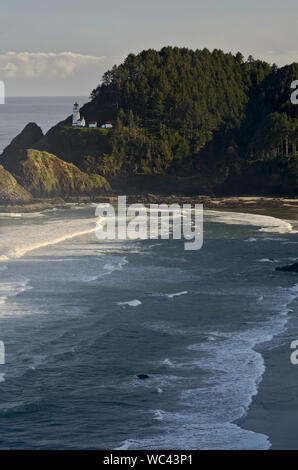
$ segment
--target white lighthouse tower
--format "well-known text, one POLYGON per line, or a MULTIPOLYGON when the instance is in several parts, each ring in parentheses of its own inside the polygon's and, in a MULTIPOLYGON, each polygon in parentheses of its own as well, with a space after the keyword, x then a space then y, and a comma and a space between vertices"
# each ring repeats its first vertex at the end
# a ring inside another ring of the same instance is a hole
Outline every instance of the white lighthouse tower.
POLYGON ((73 116, 72 125, 75 127, 85 127, 85 120, 83 116, 81 119, 80 115, 79 104, 76 102, 75 101, 73 108, 73 116))

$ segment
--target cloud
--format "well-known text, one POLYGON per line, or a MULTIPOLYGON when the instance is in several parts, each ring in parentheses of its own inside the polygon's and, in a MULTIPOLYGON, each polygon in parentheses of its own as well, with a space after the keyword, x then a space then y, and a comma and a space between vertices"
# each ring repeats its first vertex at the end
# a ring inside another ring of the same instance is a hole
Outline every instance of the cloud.
POLYGON ((0 55, 0 75, 10 78, 21 78, 25 77, 32 78, 55 78, 64 79, 69 77, 78 71, 95 67, 106 57, 101 57, 70 52, 65 52, 55 53, 51 52, 47 53, 41 52, 18 52, 10 51, 0 55))

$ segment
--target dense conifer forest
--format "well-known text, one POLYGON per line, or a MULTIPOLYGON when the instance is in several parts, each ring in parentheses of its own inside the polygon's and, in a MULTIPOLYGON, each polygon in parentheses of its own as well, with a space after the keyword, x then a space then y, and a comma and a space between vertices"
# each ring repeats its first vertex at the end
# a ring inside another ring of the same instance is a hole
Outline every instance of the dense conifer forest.
POLYGON ((249 56, 246 60, 240 52, 235 55, 216 49, 211 52, 207 49, 193 51, 185 48, 166 47, 158 51, 150 49, 135 55, 131 53, 121 65, 115 66, 104 74, 100 83, 91 93, 90 101, 80 109, 87 122, 94 119, 99 125, 107 121, 112 121, 113 129, 77 129, 71 127, 71 117, 55 126, 33 147, 52 153, 65 160, 74 164, 87 173, 103 175, 115 188, 120 180, 120 189, 134 186, 138 180, 142 182, 135 189, 175 191, 216 194, 224 193, 287 194, 298 194, 298 106, 291 102, 291 83, 298 79, 298 62, 281 68, 249 56), (153 187, 157 180, 161 182, 158 188, 153 187), (173 181, 179 181, 178 187, 173 181))
MULTIPOLYGON (((98 119, 111 118, 115 123, 112 139, 112 152, 99 160, 99 171, 110 177, 120 173, 160 174, 169 173, 186 175, 199 171, 208 163, 208 159, 216 160, 235 170, 243 163, 264 162, 279 160, 282 165, 296 167, 296 144, 298 137, 298 107, 292 104, 290 100, 292 81, 298 78, 298 63, 281 68, 250 57, 245 61, 241 52, 234 55, 217 50, 192 50, 167 47, 160 51, 148 50, 136 55, 130 54, 123 64, 105 73, 102 82, 92 93, 92 102, 86 106, 87 113, 98 119)), ((90 157, 89 164, 96 163, 90 157)))

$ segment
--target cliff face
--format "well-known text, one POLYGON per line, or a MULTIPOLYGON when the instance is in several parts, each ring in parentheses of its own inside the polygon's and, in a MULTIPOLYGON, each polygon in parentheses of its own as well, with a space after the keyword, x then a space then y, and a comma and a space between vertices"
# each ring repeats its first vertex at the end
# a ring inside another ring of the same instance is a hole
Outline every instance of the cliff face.
POLYGON ((11 174, 0 165, 0 203, 17 203, 28 202, 31 200, 31 196, 28 191, 21 186, 11 174))
POLYGON ((46 152, 33 149, 28 149, 26 152, 26 158, 22 160, 18 169, 17 176, 18 180, 21 181, 25 188, 35 196, 45 196, 49 197, 54 196, 68 196, 85 194, 90 195, 94 194, 96 190, 102 190, 103 192, 109 190, 109 186, 107 182, 99 176, 96 181, 80 170, 74 165, 63 161, 55 156, 46 152))
MULTIPOLYGON (((65 161, 50 153, 31 147, 36 147, 36 143, 42 140, 43 134, 40 128, 34 123, 30 123, 24 129, 5 149, 0 157, 3 180, 0 190, 0 201, 16 200, 19 202, 26 202, 32 195, 36 197, 51 197, 60 196, 64 197, 82 195, 92 196, 106 193, 111 190, 110 186, 106 179, 98 174, 88 174, 82 171, 73 164, 65 161)), ((59 150, 59 146, 63 147, 63 139, 66 146, 70 147, 70 154, 72 154, 71 140, 62 136, 61 139, 51 140, 52 146, 59 150)), ((78 139, 77 134, 74 133, 74 147, 80 142, 81 148, 84 147, 85 141, 78 139)))

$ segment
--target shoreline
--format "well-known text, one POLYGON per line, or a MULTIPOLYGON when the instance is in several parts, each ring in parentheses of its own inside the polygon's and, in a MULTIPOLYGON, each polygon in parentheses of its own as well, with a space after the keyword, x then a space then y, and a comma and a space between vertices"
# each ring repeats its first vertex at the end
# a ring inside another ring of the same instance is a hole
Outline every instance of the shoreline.
MULTIPOLYGON (((288 321, 283 332, 272 340, 255 349, 263 356, 265 367, 264 373, 258 386, 258 390, 256 395, 252 397, 252 401, 248 409, 246 414, 234 423, 241 428, 268 436, 271 445, 270 450, 298 450, 298 444, 297 426, 298 420, 298 367, 291 364, 290 358, 292 351, 290 347, 292 341, 298 339, 298 320, 294 315, 289 317, 288 321), (278 337, 278 343, 275 347, 271 348, 272 342, 278 337)), ((298 301, 294 298, 293 303, 298 301)))
MULTIPOLYGON (((176 203, 181 204, 203 204, 204 208, 209 209, 241 210, 254 212, 270 210, 270 214, 274 215, 275 210, 279 212, 281 209, 285 211, 289 217, 297 218, 298 199, 282 197, 244 196, 215 197, 205 196, 194 196, 172 195, 168 196, 157 194, 135 194, 135 195, 126 195, 128 204, 135 203, 151 204, 162 203, 172 204, 176 203)), ((28 203, 16 204, 0 204, 0 213, 26 213, 56 208, 68 208, 70 203, 77 204, 104 203, 110 202, 112 204, 117 201, 118 195, 108 195, 106 196, 100 196, 92 198, 87 196, 70 197, 63 199, 59 197, 53 198, 37 198, 28 203)))
MULTIPOLYGON (((271 443, 270 450, 298 450, 298 435, 297 431, 298 421, 298 366, 291 364, 291 342, 298 339, 298 278, 296 273, 281 273, 293 282, 289 290, 293 289, 293 297, 287 305, 287 320, 283 331, 273 337, 270 341, 259 344, 254 349, 263 356, 265 368, 264 372, 257 387, 257 392, 254 396, 245 414, 233 423, 243 429, 266 435, 271 443)), ((298 220, 297 209, 287 203, 277 211, 268 211, 267 215, 275 216, 284 220, 290 217, 294 220, 298 220)))
MULTIPOLYGON (((289 312, 287 323, 283 332, 277 335, 270 341, 257 346, 255 350, 263 356, 265 370, 256 389, 258 394, 254 395, 245 415, 234 422, 240 428, 267 435, 271 444, 270 449, 298 449, 298 436, 296 437, 298 418, 298 366, 293 366, 290 361, 291 350, 290 345, 293 340, 298 339, 298 319, 289 312), (281 344, 271 349, 270 348, 277 338, 281 339, 281 344)), ((155 203, 203 204, 205 209, 236 211, 265 215, 284 219, 297 219, 298 199, 264 197, 260 196, 250 197, 235 197, 181 196, 177 195, 165 196, 152 194, 127 195, 127 204, 138 202, 145 204, 155 203)), ((69 204, 84 204, 108 202, 113 203, 117 202, 117 195, 93 198, 83 197, 74 197, 64 200, 59 198, 51 199, 37 199, 28 204, 0 206, 0 213, 27 213, 57 208, 65 209, 70 208, 69 204)), ((298 283, 298 277, 290 273, 281 273, 282 276, 292 276, 293 284, 298 283)), ((289 309, 293 308, 298 299, 294 299, 289 305, 289 309)))

